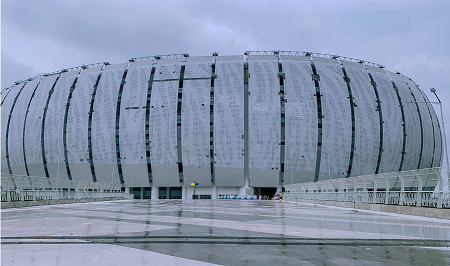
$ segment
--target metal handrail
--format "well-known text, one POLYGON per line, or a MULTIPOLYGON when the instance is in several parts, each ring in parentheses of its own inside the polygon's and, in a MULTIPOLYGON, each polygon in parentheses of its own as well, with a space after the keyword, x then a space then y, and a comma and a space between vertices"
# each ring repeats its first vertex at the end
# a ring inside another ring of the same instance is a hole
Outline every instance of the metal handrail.
POLYGON ((64 179, 50 178, 31 176, 1 174, 1 202, 25 201, 48 200, 76 199, 91 198, 103 198, 120 197, 132 199, 132 194, 123 193, 119 184, 102 183, 98 182, 80 181, 64 179))
POLYGON ((297 184, 289 184, 284 186, 286 192, 284 197, 288 198, 322 200, 348 201, 415 206, 443 208, 450 208, 450 187, 448 177, 449 167, 434 167, 436 168, 421 169, 372 175, 368 175, 346 178, 341 178, 337 179, 333 182, 327 180, 297 184), (362 183, 363 190, 359 191, 360 186, 357 182, 362 183), (327 190, 321 189, 319 193, 318 188, 323 188, 326 186, 327 190))

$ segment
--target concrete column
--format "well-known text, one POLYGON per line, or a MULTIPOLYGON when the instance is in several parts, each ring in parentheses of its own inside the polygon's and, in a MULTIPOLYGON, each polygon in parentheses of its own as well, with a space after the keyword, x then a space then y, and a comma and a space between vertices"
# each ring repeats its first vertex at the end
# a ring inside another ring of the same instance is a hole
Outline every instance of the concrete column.
POLYGON ((245 62, 244 65, 244 187, 248 187, 249 185, 249 83, 249 78, 250 76, 247 62, 245 62))
POLYGON ((182 186, 182 200, 186 200, 187 198, 187 186, 182 186))
POLYGON ((145 191, 144 187, 141 187, 140 199, 144 199, 144 191, 145 191))
POLYGON ((212 195, 211 199, 217 199, 218 197, 218 187, 215 185, 213 185, 212 190, 212 195))
POLYGON ((151 198, 152 200, 157 199, 159 199, 159 187, 152 186, 151 189, 151 198))
POLYGON ((130 187, 125 187, 125 193, 129 194, 130 192, 130 187))
POLYGON ((170 188, 168 187, 166 187, 166 199, 169 199, 170 195, 170 188))

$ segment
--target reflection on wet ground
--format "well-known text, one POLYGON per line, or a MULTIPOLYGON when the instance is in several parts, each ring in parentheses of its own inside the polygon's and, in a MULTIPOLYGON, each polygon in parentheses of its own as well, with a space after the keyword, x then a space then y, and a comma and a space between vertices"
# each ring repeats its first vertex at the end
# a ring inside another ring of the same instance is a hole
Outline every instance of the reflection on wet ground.
POLYGON ((173 200, 138 200, 59 205, 2 210, 2 265, 55 265, 63 261, 65 265, 282 265, 379 265, 383 264, 426 265, 450 265, 450 220, 444 220, 392 214, 381 215, 368 212, 355 212, 345 209, 272 201, 230 200, 193 200, 189 201, 173 200))

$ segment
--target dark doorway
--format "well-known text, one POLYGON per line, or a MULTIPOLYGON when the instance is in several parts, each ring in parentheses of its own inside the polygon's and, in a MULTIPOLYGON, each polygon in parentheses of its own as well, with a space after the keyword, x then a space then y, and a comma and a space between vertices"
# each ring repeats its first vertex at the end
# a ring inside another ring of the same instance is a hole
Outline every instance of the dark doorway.
POLYGON ((134 195, 134 199, 140 199, 141 197, 141 188, 139 187, 133 187, 132 190, 132 194, 134 195))
POLYGON ((147 199, 151 199, 151 187, 145 187, 144 190, 144 197, 142 198, 147 199))
POLYGON ((159 190, 159 199, 181 199, 182 197, 182 188, 180 187, 160 187, 159 190))
POLYGON ((180 187, 170 187, 169 199, 181 199, 182 197, 182 188, 180 187))
POLYGON ((134 199, 150 199, 151 197, 151 187, 133 187, 131 188, 131 192, 134 196, 134 199))
POLYGON ((168 198, 167 191, 167 187, 159 187, 159 199, 166 199, 168 198))
POLYGON ((257 187, 259 188, 255 188, 255 195, 259 196, 260 194, 262 198, 266 198, 271 199, 275 194, 277 190, 277 188, 275 187, 257 187), (256 193, 259 191, 259 194, 256 193))

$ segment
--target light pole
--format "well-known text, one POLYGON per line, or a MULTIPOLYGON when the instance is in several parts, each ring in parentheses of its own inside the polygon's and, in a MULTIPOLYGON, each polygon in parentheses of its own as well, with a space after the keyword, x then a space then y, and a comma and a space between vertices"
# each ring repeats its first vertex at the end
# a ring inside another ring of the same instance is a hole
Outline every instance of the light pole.
POLYGON ((435 88, 431 88, 430 91, 434 94, 438 101, 439 102, 422 101, 424 102, 418 101, 414 101, 410 103, 419 103, 434 104, 438 104, 440 108, 441 119, 442 129, 443 143, 444 145, 445 161, 448 168, 450 166, 449 163, 448 154, 446 137, 446 133, 445 129, 443 112, 442 107, 442 103, 436 93, 436 89, 435 88))
MULTIPOLYGON (((58 158, 57 169, 57 179, 59 179, 60 167, 60 156, 59 155, 61 154, 58 154, 58 158)), ((63 151, 63 149, 60 150, 63 151)))
POLYGON ((448 153, 447 146, 446 134, 444 122, 443 111, 442 107, 442 103, 436 93, 436 92, 435 88, 431 88, 430 91, 434 94, 438 101, 439 107, 440 105, 441 120, 443 136, 444 140, 444 144, 446 163, 447 167, 449 167, 450 166, 449 163, 448 153))
POLYGON ((447 142, 444 121, 443 111, 442 107, 442 103, 440 99, 437 95, 436 90, 435 88, 431 88, 430 91, 434 94, 438 101, 439 102, 431 102, 427 101, 419 102, 411 102, 414 103, 423 103, 434 104, 438 104, 440 108, 441 120, 442 127, 441 131, 442 131, 444 149, 445 157, 445 161, 447 168, 448 169, 444 170, 443 166, 441 171, 443 170, 447 172, 447 184, 444 183, 444 180, 441 181, 445 184, 440 185, 442 186, 445 185, 444 192, 447 191, 448 187, 448 183, 450 180, 450 168, 448 156, 447 142))

